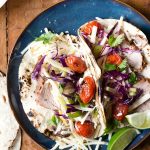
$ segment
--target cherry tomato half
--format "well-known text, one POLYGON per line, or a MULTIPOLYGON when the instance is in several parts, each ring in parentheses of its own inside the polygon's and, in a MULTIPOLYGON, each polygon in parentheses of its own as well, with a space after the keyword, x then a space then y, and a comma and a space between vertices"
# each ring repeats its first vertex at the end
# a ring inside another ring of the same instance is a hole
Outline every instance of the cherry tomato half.
POLYGON ((121 121, 124 119, 128 112, 128 105, 126 104, 118 103, 114 106, 116 107, 112 110, 115 110, 113 112, 113 116, 116 120, 121 121))
POLYGON ((122 60, 122 58, 118 55, 120 54, 115 53, 110 55, 107 57, 107 63, 118 65, 121 64, 122 60))
POLYGON ((71 55, 69 56, 65 59, 65 61, 66 63, 69 68, 73 71, 79 73, 83 73, 87 68, 85 63, 80 57, 76 57, 76 56, 71 55))
POLYGON ((89 35, 90 34, 92 33, 92 29, 94 25, 95 26, 99 29, 101 29, 102 28, 100 23, 99 23, 96 21, 92 21, 90 22, 86 25, 85 26, 83 30, 84 33, 89 35))
POLYGON ((75 129, 77 133, 78 134, 84 137, 89 138, 93 136, 95 130, 94 129, 94 124, 92 122, 88 121, 85 121, 82 125, 81 122, 80 123, 79 121, 75 123, 75 129))
POLYGON ((95 82, 93 78, 89 76, 88 76, 84 78, 84 82, 81 87, 79 93, 80 98, 84 104, 85 104, 89 103, 92 99, 95 93, 95 91, 96 87, 95 82))

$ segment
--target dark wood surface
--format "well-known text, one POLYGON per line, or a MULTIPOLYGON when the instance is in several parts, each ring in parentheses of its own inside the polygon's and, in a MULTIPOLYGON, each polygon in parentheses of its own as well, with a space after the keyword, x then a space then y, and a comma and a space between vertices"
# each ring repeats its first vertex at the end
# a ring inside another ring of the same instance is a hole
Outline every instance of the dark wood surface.
MULTIPOLYGON (((7 4, 0 9, 0 70, 5 73, 6 73, 7 67, 7 63, 13 47, 18 37, 28 23, 34 18, 41 12, 46 9, 59 2, 63 0, 8 0, 7 4)), ((150 21, 150 0, 120 0, 130 5, 135 8, 148 18, 150 21)), ((22 146, 21 150, 43 150, 43 148, 42 148, 32 140, 23 132, 22 145, 22 146)), ((149 137, 136 148, 135 150, 150 150, 150 137, 149 137)))

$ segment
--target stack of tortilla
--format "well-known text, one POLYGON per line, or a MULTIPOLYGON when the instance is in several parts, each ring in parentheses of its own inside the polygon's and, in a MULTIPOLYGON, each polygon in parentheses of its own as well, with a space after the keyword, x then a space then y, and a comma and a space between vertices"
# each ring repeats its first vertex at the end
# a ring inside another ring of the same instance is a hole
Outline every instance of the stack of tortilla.
POLYGON ((15 119, 15 118, 10 107, 8 98, 7 94, 6 77, 4 76, 0 73, 0 150, 20 150, 21 144, 21 131, 17 122, 15 119))
POLYGON ((0 8, 5 4, 7 0, 0 0, 0 8))

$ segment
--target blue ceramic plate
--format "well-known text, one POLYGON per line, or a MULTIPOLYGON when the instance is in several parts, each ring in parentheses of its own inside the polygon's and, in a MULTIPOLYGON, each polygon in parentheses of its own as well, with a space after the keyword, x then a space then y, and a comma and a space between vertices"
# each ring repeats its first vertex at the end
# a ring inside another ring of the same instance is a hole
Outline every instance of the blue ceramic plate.
MULTIPOLYGON (((150 38, 150 25, 147 19, 137 12, 128 6, 122 3, 111 0, 68 0, 58 4, 43 12, 30 23, 23 32, 18 39, 14 48, 9 62, 7 80, 8 78, 8 92, 11 106, 18 121, 21 126, 27 133, 31 137, 38 143, 42 146, 47 149, 51 149, 55 142, 51 140, 42 134, 37 131, 32 125, 25 114, 20 101, 19 93, 18 74, 18 70, 20 63, 22 59, 21 52, 30 42, 34 40, 35 37, 39 36, 45 27, 57 33, 59 33, 66 30, 75 35, 77 30, 81 25, 90 20, 93 20, 96 16, 104 18, 114 18, 119 19, 121 15, 128 21, 135 25, 139 28, 150 38)), ((140 135, 136 137, 134 141, 129 145, 127 149, 131 149, 137 145, 142 140, 150 134, 150 130, 143 130, 140 135)), ((106 147, 101 147, 102 150, 106 149, 106 147)))

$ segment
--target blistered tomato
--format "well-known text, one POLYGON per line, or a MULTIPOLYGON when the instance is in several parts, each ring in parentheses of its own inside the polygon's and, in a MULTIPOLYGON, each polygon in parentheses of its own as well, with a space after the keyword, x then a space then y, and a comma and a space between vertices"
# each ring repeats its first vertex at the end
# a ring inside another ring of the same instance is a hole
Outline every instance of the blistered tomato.
POLYGON ((107 57, 107 63, 118 65, 121 64, 122 60, 122 58, 118 55, 120 54, 115 53, 110 55, 107 57))
POLYGON ((81 122, 77 121, 75 124, 75 129, 77 133, 78 134, 84 137, 89 138, 93 136, 95 130, 94 129, 94 124, 92 122, 88 121, 85 121, 82 125, 81 122))
POLYGON ((80 98, 84 104, 86 104, 90 102, 94 96, 95 95, 95 91, 96 87, 95 82, 93 78, 89 76, 88 76, 84 78, 84 81, 82 85, 81 86, 79 93, 80 98))
POLYGON ((124 119, 128 112, 128 105, 126 104, 118 103, 114 106, 113 111, 113 116, 116 120, 121 121, 124 119))
POLYGON ((73 71, 79 73, 83 73, 87 68, 85 63, 80 57, 76 57, 76 56, 71 55, 69 56, 65 59, 65 61, 66 63, 69 68, 73 71))
POLYGON ((92 21, 88 23, 87 22, 87 26, 86 24, 84 28, 83 27, 83 31, 85 34, 89 34, 88 35, 92 33, 92 29, 94 25, 95 26, 99 29, 103 28, 102 27, 101 24, 96 21, 92 21))

